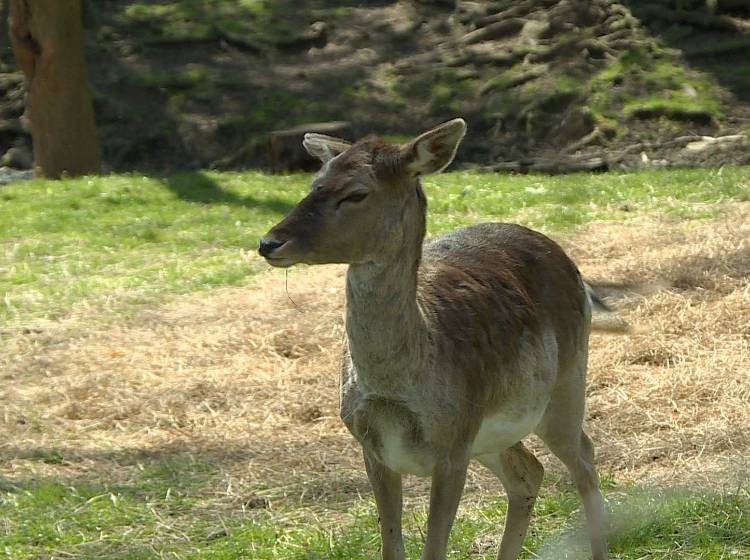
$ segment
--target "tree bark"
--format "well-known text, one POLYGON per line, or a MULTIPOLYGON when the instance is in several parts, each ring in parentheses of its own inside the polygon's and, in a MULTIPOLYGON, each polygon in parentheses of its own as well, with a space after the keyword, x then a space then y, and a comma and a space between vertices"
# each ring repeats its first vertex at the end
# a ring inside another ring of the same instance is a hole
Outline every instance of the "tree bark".
POLYGON ((9 4, 10 0, 0 0, 0 56, 4 58, 7 53, 10 49, 9 28, 9 4))
POLYGON ((51 178, 58 178, 65 174, 71 176, 100 172, 101 160, 83 50, 83 36, 80 0, 10 0, 10 36, 15 57, 25 76, 27 94, 26 117, 30 125, 34 150, 34 165, 36 174, 51 178))

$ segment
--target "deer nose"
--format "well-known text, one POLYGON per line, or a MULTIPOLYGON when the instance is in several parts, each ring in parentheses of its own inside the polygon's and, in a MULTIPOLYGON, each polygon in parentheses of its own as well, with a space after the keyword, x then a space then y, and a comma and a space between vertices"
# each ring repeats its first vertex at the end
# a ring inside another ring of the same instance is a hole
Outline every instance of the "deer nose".
POLYGON ((286 243, 284 241, 280 241, 272 238, 262 237, 259 242, 258 252, 262 257, 267 257, 277 249, 286 243))

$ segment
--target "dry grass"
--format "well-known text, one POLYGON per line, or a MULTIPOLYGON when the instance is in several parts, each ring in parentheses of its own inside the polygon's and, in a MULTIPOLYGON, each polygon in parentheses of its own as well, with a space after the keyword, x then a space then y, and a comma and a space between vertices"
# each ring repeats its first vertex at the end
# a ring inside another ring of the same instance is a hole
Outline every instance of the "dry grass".
POLYGON ((625 226, 610 224, 594 224, 576 238, 571 252, 589 277, 610 278, 662 287, 649 294, 623 300, 622 315, 637 327, 635 334, 623 337, 593 336, 589 385, 589 427, 598 446, 600 463, 619 477, 637 479, 654 477, 675 482, 701 478, 710 483, 721 484, 726 473, 746 473, 750 456, 750 253, 750 204, 741 204, 731 216, 720 220, 664 223, 652 219, 625 226))
MULTIPOLYGON (((217 464, 238 488, 278 496, 291 492, 312 498, 367 488, 357 447, 337 418, 338 357, 342 332, 342 267, 291 270, 286 295, 284 271, 270 270, 249 287, 221 289, 184 297, 105 330, 93 331, 85 316, 6 332, 1 362, 0 473, 11 479, 36 475, 128 477, 144 458, 194 457, 217 464)), ((587 277, 658 284, 666 287, 647 295, 631 295, 619 301, 623 316, 639 328, 630 336, 595 335, 592 340, 588 428, 597 446, 600 470, 621 480, 686 482, 697 478, 720 485, 729 473, 744 472, 750 455, 750 203, 733 204, 727 217, 712 221, 669 222, 652 218, 626 224, 594 223, 565 243, 587 277)), ((487 474, 477 469, 468 479, 474 488, 484 486, 487 474)))

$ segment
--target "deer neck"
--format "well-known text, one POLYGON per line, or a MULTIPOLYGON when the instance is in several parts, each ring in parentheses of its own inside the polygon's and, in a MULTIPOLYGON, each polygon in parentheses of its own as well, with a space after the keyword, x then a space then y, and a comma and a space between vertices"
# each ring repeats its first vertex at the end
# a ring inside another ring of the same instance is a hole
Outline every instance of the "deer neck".
POLYGON ((406 243, 398 253, 381 262, 349 265, 346 282, 346 331, 349 351, 359 379, 372 391, 385 394, 402 389, 424 368, 425 363, 427 338, 424 318, 417 302, 417 275, 421 255, 424 232, 410 243, 406 243))

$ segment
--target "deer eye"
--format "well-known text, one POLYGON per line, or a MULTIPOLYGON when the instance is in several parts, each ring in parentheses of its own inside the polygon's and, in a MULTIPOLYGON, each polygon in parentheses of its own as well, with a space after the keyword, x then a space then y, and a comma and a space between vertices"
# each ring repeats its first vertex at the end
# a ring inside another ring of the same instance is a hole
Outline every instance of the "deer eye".
POLYGON ((339 201, 337 205, 337 209, 342 204, 346 202, 357 203, 362 201, 370 194, 366 191, 357 191, 350 194, 344 198, 339 201))

